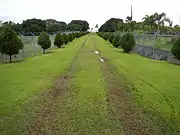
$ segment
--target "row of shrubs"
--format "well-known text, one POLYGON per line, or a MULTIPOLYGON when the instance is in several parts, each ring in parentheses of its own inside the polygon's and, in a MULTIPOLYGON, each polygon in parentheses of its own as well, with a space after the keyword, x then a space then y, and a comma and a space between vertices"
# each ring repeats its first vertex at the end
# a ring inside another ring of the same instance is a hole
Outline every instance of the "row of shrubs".
MULTIPOLYGON (((14 55, 16 55, 20 52, 18 51, 24 48, 24 45, 21 40, 13 29, 8 26, 3 26, 5 27, 0 27, 0 53, 4 54, 9 55, 10 59, 10 63, 11 61, 11 57, 14 55)), ((72 41, 76 38, 78 38, 87 34, 89 32, 77 32, 79 33, 62 34, 57 34, 55 38, 54 43, 58 48, 62 47, 62 46, 67 44, 67 43, 72 41)), ((49 34, 45 32, 42 32, 38 38, 38 45, 40 45, 43 50, 44 54, 45 52, 45 50, 51 47, 51 42, 49 34)))
POLYGON ((98 32, 97 34, 104 39, 109 41, 114 47, 118 48, 122 48, 125 53, 129 53, 131 50, 132 52, 132 50, 136 43, 135 44, 135 39, 133 34, 128 32, 123 34, 121 33, 111 33, 113 32, 109 33, 111 32, 106 33, 98 32))
MULTIPOLYGON (((124 33, 126 34, 119 33, 105 32, 107 33, 98 32, 97 34, 104 39, 109 41, 113 46, 117 48, 121 47, 122 48, 124 52, 128 53, 132 50, 136 43, 135 44, 135 39, 133 34, 131 33, 124 33)), ((176 58, 180 60, 180 37, 178 38, 172 38, 169 42, 174 45, 173 46, 171 50, 171 52, 175 57, 176 58)))
MULTIPOLYGON (((54 41, 54 45, 58 47, 59 48, 60 48, 64 45, 69 44, 67 43, 71 42, 76 38, 78 38, 87 34, 89 33, 87 32, 80 32, 76 33, 64 34, 59 33, 57 34, 54 41)), ((40 45, 43 50, 44 54, 45 52, 45 50, 51 47, 51 42, 49 34, 45 32, 42 32, 38 38, 38 45, 40 45)))

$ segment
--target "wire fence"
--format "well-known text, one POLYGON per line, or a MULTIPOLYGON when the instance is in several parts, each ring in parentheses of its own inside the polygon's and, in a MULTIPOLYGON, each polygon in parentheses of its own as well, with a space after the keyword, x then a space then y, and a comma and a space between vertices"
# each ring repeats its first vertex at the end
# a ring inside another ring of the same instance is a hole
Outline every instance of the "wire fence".
POLYGON ((133 50, 135 52, 141 55, 152 59, 161 60, 169 60, 173 58, 173 55, 171 53, 171 49, 173 46, 173 44, 180 35, 144 35, 146 34, 141 35, 137 35, 135 34, 136 45, 133 50))
POLYGON ((176 38, 180 37, 180 35, 148 35, 142 34, 144 35, 135 35, 136 44, 139 45, 149 46, 152 47, 168 51, 170 51, 176 38))
MULTIPOLYGON (((36 36, 19 36, 19 37, 22 41, 24 45, 24 48, 22 50, 21 49, 17 55, 13 55, 12 58, 13 61, 19 61, 29 57, 35 56, 41 53, 42 53, 42 48, 38 45, 37 40, 38 42, 38 37, 36 36)), ((4 54, 0 54, 0 63, 4 63, 9 61, 10 57, 9 59, 9 56, 4 54)), ((50 37, 51 41, 51 47, 47 50, 51 50, 56 48, 55 44, 54 46, 54 41, 55 35, 51 35, 50 37)))

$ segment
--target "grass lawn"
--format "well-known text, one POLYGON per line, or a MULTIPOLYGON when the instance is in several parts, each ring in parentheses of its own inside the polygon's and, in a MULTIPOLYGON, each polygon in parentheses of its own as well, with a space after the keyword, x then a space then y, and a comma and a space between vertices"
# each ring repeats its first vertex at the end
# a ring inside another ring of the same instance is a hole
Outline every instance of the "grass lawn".
POLYGON ((137 130, 142 126, 132 124, 138 124, 140 119, 146 121, 145 119, 151 117, 152 121, 162 129, 162 134, 157 135, 178 135, 177 131, 180 124, 180 82, 179 78, 180 70, 179 66, 169 64, 166 62, 151 60, 135 54, 128 54, 122 53, 122 50, 112 47, 110 43, 106 41, 94 34, 90 34, 79 39, 76 39, 65 48, 53 50, 49 53, 29 58, 19 63, 8 64, 0 65, 0 133, 8 135, 15 134, 19 135, 26 133, 32 134, 83 135, 123 135, 133 133, 138 134, 137 130), (136 112, 132 109, 133 107, 141 114, 135 118, 136 112), (101 54, 93 54, 94 50, 99 50, 101 54), (104 59, 104 63, 99 60, 101 55, 104 59), (137 109, 134 103, 133 102, 139 103, 137 109), (130 91, 131 94, 127 93, 122 91, 130 91), (62 73, 68 73, 67 77, 62 73), (46 91, 45 95, 39 95, 46 91), (27 105, 26 109, 21 109, 27 105), (128 111, 133 112, 128 114, 128 111), (119 117, 119 114, 124 115, 119 117), (127 118, 121 119, 124 116, 127 118), (141 108, 143 112, 139 111, 141 108))
POLYGON ((79 40, 76 40, 69 44, 70 45, 66 48, 59 49, 51 51, 52 53, 45 54, 34 57, 27 59, 26 60, 19 63, 8 64, 0 65, 0 76, 1 74, 0 81, 0 116, 10 116, 11 114, 16 112, 21 105, 25 102, 27 102, 29 97, 38 92, 44 90, 51 85, 54 78, 64 72, 64 71, 69 65, 74 56, 77 52, 85 37, 84 37, 79 40))
POLYGON ((179 77, 180 73, 180 67, 176 65, 172 65, 166 62, 157 61, 148 59, 135 54, 128 54, 122 53, 122 50, 113 48, 110 43, 105 41, 99 37, 95 37, 94 39, 98 44, 98 48, 101 52, 103 56, 109 60, 111 64, 115 65, 121 75, 125 76, 129 82, 130 89, 134 89, 133 92, 138 103, 151 115, 157 116, 156 119, 161 119, 164 127, 169 130, 169 134, 173 134, 172 131, 178 129, 180 124, 180 81, 179 77))

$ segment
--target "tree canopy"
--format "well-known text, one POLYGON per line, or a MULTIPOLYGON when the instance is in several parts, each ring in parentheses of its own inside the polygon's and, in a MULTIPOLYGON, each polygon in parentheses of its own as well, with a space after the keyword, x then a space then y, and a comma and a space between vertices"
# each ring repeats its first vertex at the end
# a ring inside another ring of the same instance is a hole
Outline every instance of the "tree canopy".
POLYGON ((12 28, 8 26, 5 26, 1 28, 0 35, 0 52, 6 54, 10 56, 10 63, 11 61, 11 56, 19 53, 19 50, 23 48, 23 44, 21 40, 18 37, 16 33, 12 28))
POLYGON ((68 25, 70 30, 74 30, 74 31, 78 30, 79 31, 87 31, 89 28, 89 23, 87 21, 79 20, 72 20, 68 25))
POLYGON ((23 21, 22 26, 23 31, 26 32, 41 32, 46 31, 46 22, 40 19, 29 19, 25 21, 23 21))
POLYGON ((113 32, 117 31, 118 27, 122 24, 123 24, 123 20, 121 19, 116 18, 112 18, 110 19, 103 24, 99 29, 99 32, 113 32))

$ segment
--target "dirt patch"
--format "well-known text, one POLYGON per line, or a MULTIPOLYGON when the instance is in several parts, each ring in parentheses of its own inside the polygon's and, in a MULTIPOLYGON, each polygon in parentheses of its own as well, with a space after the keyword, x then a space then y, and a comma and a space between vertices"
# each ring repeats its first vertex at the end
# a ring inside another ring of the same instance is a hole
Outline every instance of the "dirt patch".
POLYGON ((131 92, 127 89, 126 84, 128 82, 124 82, 127 80, 124 77, 117 74, 118 72, 114 66, 107 60, 109 59, 105 59, 105 62, 101 64, 102 71, 108 88, 108 93, 107 97, 108 97, 107 101, 108 101, 112 104, 114 109, 113 110, 114 114, 120 119, 125 133, 127 135, 159 135, 161 134, 161 130, 157 127, 151 123, 150 119, 146 118, 143 113, 143 112, 140 107, 136 104, 136 102, 132 97, 131 92))
POLYGON ((68 85, 71 78, 70 75, 63 75, 65 76, 58 77, 56 80, 55 86, 54 84, 51 89, 42 93, 38 99, 40 100, 34 101, 32 103, 33 108, 30 109, 36 110, 32 116, 32 121, 27 130, 28 131, 25 131, 26 134, 37 135, 46 135, 53 134, 56 132, 58 125, 58 119, 56 119, 57 112, 58 112, 60 108, 60 104, 57 102, 61 102, 60 98, 59 97, 64 95, 64 94, 68 88, 68 85))

